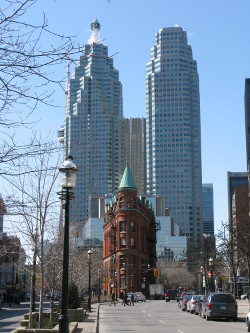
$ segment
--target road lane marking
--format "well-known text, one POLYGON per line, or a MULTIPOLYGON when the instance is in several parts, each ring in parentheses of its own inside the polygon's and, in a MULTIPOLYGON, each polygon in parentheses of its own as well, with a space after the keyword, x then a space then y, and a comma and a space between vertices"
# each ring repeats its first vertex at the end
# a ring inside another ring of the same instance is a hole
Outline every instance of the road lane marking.
POLYGON ((165 322, 161 320, 158 320, 163 324, 165 324, 165 322))
POLYGON ((185 333, 179 330, 177 331, 180 333, 185 333))
POLYGON ((149 314, 147 315, 151 317, 153 315, 149 314))

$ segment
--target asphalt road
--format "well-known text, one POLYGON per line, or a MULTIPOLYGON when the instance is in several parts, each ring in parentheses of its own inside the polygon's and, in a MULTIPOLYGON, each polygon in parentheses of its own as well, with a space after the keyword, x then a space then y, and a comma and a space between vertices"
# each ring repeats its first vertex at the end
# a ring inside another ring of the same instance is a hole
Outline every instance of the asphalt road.
MULTIPOLYGON (((8 333, 20 326, 20 323, 23 318, 24 314, 29 312, 29 302, 24 302, 19 305, 12 304, 10 307, 6 303, 2 304, 2 309, 0 312, 0 333, 8 333)), ((44 309, 49 308, 49 302, 45 302, 44 305, 44 309)), ((36 309, 38 309, 38 307, 39 303, 36 303, 36 309)))
POLYGON ((99 325, 99 333, 116 332, 137 332, 150 333, 155 332, 159 333, 163 332, 174 333, 196 333, 200 332, 205 333, 238 333, 247 331, 246 324, 239 321, 235 322, 223 319, 210 321, 209 322, 196 315, 181 311, 178 307, 176 302, 172 302, 168 303, 164 301, 148 301, 144 303, 135 303, 135 306, 122 306, 120 302, 115 306, 109 306, 109 304, 104 304, 100 306, 99 325))

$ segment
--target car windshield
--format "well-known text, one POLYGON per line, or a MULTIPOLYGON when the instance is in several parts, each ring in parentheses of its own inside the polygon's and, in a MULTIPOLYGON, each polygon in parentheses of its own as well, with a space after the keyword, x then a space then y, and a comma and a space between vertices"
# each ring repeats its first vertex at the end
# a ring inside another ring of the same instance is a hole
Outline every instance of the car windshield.
POLYGON ((193 296, 194 301, 195 300, 198 300, 201 296, 202 295, 197 295, 193 296))
POLYGON ((192 297, 192 295, 186 295, 185 294, 184 299, 190 300, 192 297))
POLYGON ((229 294, 216 294, 212 296, 212 302, 229 303, 234 303, 235 301, 233 296, 229 294))

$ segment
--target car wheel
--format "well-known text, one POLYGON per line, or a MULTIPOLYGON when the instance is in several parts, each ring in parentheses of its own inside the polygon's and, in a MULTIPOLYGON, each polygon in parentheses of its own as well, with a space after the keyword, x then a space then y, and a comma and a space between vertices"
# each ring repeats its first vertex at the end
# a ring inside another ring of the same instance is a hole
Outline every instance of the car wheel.
POLYGON ((237 317, 234 317, 232 318, 235 323, 237 321, 237 317))
POLYGON ((250 323, 249 319, 247 324, 248 332, 250 332, 250 323))
POLYGON ((210 321, 210 318, 207 314, 206 312, 206 321, 210 321))

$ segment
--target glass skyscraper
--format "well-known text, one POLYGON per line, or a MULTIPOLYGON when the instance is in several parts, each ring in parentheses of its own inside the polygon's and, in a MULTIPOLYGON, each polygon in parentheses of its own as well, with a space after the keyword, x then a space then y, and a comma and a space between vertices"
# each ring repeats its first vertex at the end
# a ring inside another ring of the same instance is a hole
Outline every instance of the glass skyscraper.
POLYGON ((213 191, 213 184, 202 184, 202 190, 203 210, 203 233, 205 234, 209 234, 210 236, 214 236, 214 218, 213 191))
POLYGON ((99 22, 95 19, 91 26, 93 33, 90 41, 83 48, 83 53, 78 63, 70 80, 68 71, 66 94, 66 112, 64 128, 64 155, 72 155, 75 163, 78 169, 77 178, 77 184, 74 190, 75 200, 71 200, 70 218, 70 222, 78 222, 86 220, 88 216, 88 199, 91 192, 102 194, 113 193, 117 191, 122 175, 122 141, 121 126, 123 117, 122 100, 122 86, 119 80, 119 72, 113 67, 113 59, 108 56, 108 47, 103 44, 99 39, 98 35, 100 28, 99 22))
POLYGON ((151 60, 147 63, 146 82, 146 115, 147 191, 147 195, 164 195, 166 208, 170 209, 170 213, 173 219, 180 227, 184 235, 196 243, 200 241, 203 233, 202 218, 202 191, 201 158, 200 115, 199 80, 196 61, 193 59, 191 46, 187 42, 186 32, 181 27, 161 28, 155 36, 155 43, 151 50, 151 60))

